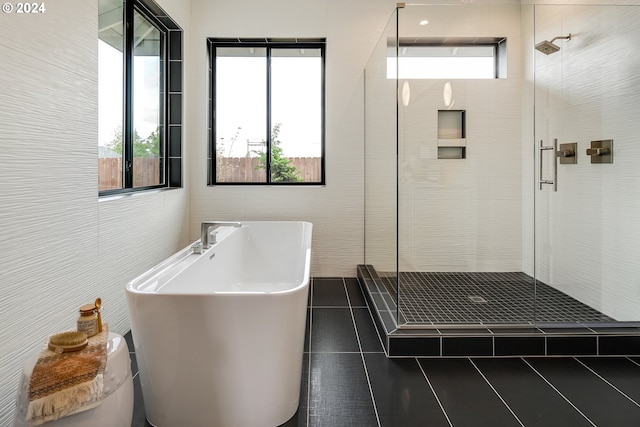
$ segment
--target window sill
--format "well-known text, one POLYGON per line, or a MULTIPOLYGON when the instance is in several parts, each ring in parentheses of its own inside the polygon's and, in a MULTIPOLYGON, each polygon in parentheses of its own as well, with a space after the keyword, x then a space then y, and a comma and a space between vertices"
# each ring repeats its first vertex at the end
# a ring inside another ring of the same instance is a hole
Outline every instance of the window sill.
POLYGON ((99 203, 113 201, 118 200, 122 200, 137 197, 144 197, 166 192, 184 189, 180 187, 172 187, 170 188, 158 188, 143 190, 137 190, 126 192, 101 196, 99 196, 98 201, 99 203))

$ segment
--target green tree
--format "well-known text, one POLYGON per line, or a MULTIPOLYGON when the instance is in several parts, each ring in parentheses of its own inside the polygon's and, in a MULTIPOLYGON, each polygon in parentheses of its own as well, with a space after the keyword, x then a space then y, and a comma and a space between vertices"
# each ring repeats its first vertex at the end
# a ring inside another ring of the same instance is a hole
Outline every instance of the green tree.
MULTIPOLYGON (((134 129, 134 140, 133 145, 134 157, 143 158, 152 158, 159 157, 160 146, 159 141, 159 127, 143 140, 134 129)), ((121 155, 122 155, 122 142, 123 140, 121 128, 118 128, 115 133, 113 139, 107 145, 108 148, 121 155)))
MULTIPOLYGON (((281 142, 279 138, 281 123, 276 123, 272 131, 271 138, 271 161, 270 165, 271 175, 271 182, 300 182, 304 179, 299 175, 295 166, 291 164, 291 160, 283 156, 282 149, 280 146, 281 142)), ((259 163, 256 169, 266 169, 267 159, 267 155, 266 151, 259 152, 255 151, 253 152, 259 154, 259 163)))

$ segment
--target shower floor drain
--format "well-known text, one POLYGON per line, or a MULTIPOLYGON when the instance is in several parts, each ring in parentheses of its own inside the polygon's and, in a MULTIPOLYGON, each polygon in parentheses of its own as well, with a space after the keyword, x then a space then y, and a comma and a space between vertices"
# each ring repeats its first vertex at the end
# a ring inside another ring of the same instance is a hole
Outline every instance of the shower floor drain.
POLYGON ((480 296, 468 296, 469 299, 474 303, 486 303, 487 301, 486 299, 480 296))

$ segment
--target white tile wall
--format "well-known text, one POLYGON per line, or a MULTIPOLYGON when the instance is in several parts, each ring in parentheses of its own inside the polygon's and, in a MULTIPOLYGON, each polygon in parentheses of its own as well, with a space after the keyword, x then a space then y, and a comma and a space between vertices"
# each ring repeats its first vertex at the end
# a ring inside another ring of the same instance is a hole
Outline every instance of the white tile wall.
POLYGON ((600 6, 537 6, 535 10, 536 42, 572 32, 572 40, 559 42, 561 51, 548 56, 535 52, 536 80, 536 139, 550 143, 554 137, 561 142, 578 142, 578 165, 558 165, 558 192, 536 191, 537 275, 543 280, 618 320, 640 320, 640 267, 637 262, 640 251, 640 227, 637 220, 640 204, 637 193, 640 183, 640 169, 636 163, 640 155, 637 137, 640 130, 637 118, 640 113, 640 78, 637 71, 640 67, 640 60, 633 54, 640 40, 639 20, 640 8, 635 6, 604 7, 600 6), (590 140, 614 139, 614 164, 592 165, 586 153, 590 140))
MULTIPOLYGON (((111 330, 123 334, 129 329, 124 289, 125 283, 187 243, 188 195, 187 190, 174 190, 98 201, 97 185, 97 2, 93 0, 73 1, 46 2, 46 13, 39 15, 0 14, 0 181, 0 364, 0 426, 11 426, 19 376, 25 359, 40 348, 52 333, 75 327, 78 307, 100 296, 103 301, 103 319, 109 322, 111 330)), ((176 15, 188 17, 188 5, 174 1, 169 5, 176 15)))
POLYGON ((3 89, 0 93, 0 145, 2 149, 0 208, 0 288, 0 420, 0 425, 8 425, 12 416, 18 375, 26 353, 39 347, 48 334, 62 327, 71 326, 79 303, 92 297, 99 278, 86 265, 97 265, 97 249, 93 249, 98 236, 96 145, 86 143, 96 141, 96 80, 97 76, 95 30, 98 12, 92 1, 48 7, 43 15, 0 14, 0 85, 3 89))

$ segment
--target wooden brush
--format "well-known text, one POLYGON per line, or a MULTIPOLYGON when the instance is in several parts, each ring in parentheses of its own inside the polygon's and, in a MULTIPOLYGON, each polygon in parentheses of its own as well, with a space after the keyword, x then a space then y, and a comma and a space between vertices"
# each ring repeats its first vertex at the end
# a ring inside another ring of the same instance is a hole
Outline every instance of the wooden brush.
POLYGON ((52 335, 49 339, 48 346, 49 350, 53 351, 60 354, 66 352, 78 351, 86 347, 88 343, 86 332, 73 331, 69 331, 52 335))

